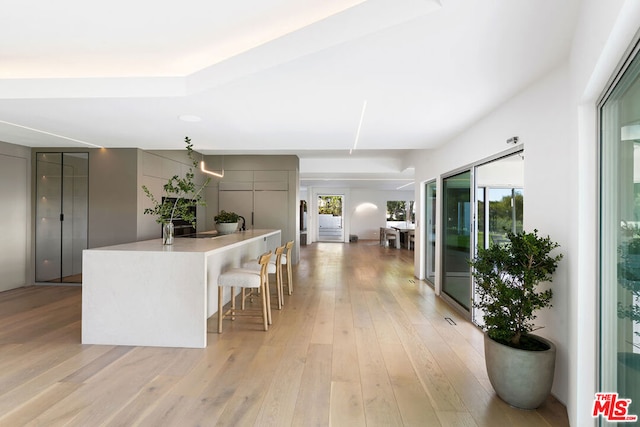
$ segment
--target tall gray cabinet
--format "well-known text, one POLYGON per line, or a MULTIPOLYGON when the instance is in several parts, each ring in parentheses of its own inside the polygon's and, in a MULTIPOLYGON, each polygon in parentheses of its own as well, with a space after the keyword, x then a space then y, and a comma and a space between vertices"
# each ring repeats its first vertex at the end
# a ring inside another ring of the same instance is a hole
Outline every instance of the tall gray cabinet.
POLYGON ((225 156, 224 161, 225 176, 218 182, 218 210, 233 211, 246 218, 246 229, 280 229, 282 233, 282 243, 292 240, 296 241, 295 260, 297 260, 298 244, 297 234, 299 189, 298 160, 297 156, 225 156))

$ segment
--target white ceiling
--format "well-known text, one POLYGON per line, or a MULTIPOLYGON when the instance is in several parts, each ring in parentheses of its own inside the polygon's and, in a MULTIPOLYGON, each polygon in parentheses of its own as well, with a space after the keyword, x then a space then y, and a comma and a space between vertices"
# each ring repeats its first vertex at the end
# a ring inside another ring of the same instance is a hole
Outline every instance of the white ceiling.
POLYGON ((146 149, 182 149, 184 136, 190 136, 197 151, 207 154, 230 153, 287 153, 301 156, 301 178, 328 177, 395 188, 410 181, 413 170, 408 150, 438 147, 567 59, 580 0, 293 0, 189 0, 179 3, 162 0, 112 0, 108 2, 7 0, 0 16, 0 141, 29 146, 85 146, 80 141, 107 147, 138 147, 146 149), (201 122, 179 121, 180 115, 198 115, 201 122), (349 154, 358 135, 357 150, 349 154))

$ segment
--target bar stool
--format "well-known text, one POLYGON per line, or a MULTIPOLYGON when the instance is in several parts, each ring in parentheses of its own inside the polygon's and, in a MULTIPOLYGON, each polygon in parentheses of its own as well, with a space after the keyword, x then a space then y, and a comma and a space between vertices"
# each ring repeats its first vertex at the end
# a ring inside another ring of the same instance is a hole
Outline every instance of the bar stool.
POLYGON ((292 271, 292 250, 294 241, 290 241, 285 244, 286 252, 282 256, 282 262, 286 264, 287 273, 287 277, 288 295, 292 295, 293 290, 292 271))
POLYGON ((245 303, 245 299, 253 295, 254 290, 260 292, 262 309, 261 317, 263 318, 264 330, 268 331, 268 326, 271 322, 270 298, 269 293, 268 275, 267 270, 272 253, 270 251, 261 255, 258 262, 261 268, 259 272, 251 269, 239 268, 233 268, 219 275, 218 280, 218 333, 222 333, 222 322, 225 317, 229 317, 234 321, 236 316, 242 315, 251 316, 260 316, 259 314, 247 313, 237 313, 235 303, 234 288, 239 286, 242 290, 241 301, 242 310, 244 311, 245 303), (225 287, 230 287, 231 291, 231 306, 229 310, 223 312, 223 291, 225 287), (244 292, 249 289, 249 293, 244 292))
MULTIPOLYGON (((275 274, 276 278, 277 296, 277 306, 278 310, 281 310, 284 304, 282 270, 281 266, 282 262, 281 258, 287 245, 279 246, 275 251, 275 258, 271 258, 267 267, 267 274, 275 274)), ((242 268, 260 272, 261 266, 256 258, 243 263, 242 268)))

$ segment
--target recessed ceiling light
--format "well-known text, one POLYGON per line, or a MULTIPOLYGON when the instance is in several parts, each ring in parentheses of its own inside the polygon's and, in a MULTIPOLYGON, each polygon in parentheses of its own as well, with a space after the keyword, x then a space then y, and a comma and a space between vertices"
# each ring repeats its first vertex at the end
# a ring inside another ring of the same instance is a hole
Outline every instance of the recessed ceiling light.
POLYGON ((180 114, 179 119, 186 122, 199 122, 203 119, 201 117, 194 115, 181 115, 180 114))

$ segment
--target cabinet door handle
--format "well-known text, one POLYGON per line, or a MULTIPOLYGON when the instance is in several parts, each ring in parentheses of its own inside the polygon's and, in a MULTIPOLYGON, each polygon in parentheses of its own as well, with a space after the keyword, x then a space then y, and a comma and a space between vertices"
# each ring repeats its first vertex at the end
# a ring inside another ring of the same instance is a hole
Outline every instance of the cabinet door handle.
POLYGON ((251 215, 251 224, 253 227, 254 223, 254 212, 252 212, 251 215))

